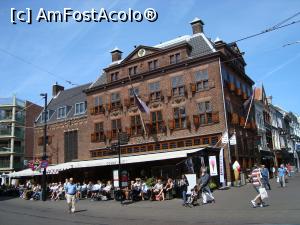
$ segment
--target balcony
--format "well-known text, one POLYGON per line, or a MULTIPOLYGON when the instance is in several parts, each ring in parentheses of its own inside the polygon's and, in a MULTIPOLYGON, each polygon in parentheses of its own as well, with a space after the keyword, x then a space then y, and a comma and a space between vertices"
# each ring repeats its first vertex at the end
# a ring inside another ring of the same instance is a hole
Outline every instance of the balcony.
POLYGON ((0 160, 0 168, 10 168, 10 160, 0 160))
MULTIPOLYGON (((22 146, 14 146, 13 153, 21 154, 24 153, 24 147, 22 146)), ((11 148, 9 147, 0 147, 0 154, 6 154, 11 153, 11 148)))
POLYGON ((0 121, 4 122, 7 121, 11 121, 12 119, 12 115, 0 115, 0 121))
POLYGON ((10 153, 11 152, 11 148, 9 147, 0 147, 0 154, 5 153, 3 154, 7 153, 10 153))
POLYGON ((0 136, 12 136, 11 133, 12 133, 11 130, 12 129, 0 129, 0 136))
MULTIPOLYGON (((11 97, 7 98, 0 98, 0 106, 13 106, 14 104, 14 97, 11 97)), ((16 103, 15 105, 20 107, 22 107, 20 108, 25 107, 25 102, 17 98, 15 98, 15 103, 16 103)))

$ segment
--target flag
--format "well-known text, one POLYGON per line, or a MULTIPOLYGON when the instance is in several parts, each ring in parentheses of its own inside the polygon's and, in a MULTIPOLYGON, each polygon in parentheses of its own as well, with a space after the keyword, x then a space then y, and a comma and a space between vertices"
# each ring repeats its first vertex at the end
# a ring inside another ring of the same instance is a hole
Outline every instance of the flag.
POLYGON ((135 91, 133 91, 133 95, 134 95, 135 102, 137 106, 141 112, 146 112, 144 113, 150 114, 150 110, 148 106, 147 106, 145 102, 144 102, 136 95, 135 91))
POLYGON ((191 157, 189 158, 185 161, 186 168, 187 166, 188 173, 196 173, 194 171, 194 167, 193 162, 191 157))

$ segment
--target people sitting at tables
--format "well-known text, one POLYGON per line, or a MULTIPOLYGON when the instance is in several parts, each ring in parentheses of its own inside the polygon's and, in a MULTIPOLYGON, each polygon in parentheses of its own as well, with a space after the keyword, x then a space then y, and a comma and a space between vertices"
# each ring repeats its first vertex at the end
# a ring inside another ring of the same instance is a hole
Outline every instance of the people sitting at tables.
POLYGON ((111 194, 111 191, 113 187, 112 186, 111 181, 107 181, 107 182, 106 186, 102 189, 102 194, 108 198, 110 198, 111 194))
POLYGON ((170 178, 168 178, 167 182, 164 188, 165 195, 169 197, 166 198, 170 198, 171 197, 174 186, 173 180, 170 178))
POLYGON ((91 195, 91 199, 92 201, 97 198, 98 195, 101 190, 102 185, 100 180, 98 180, 96 184, 93 185, 91 192, 92 193, 91 195))
POLYGON ((132 196, 131 196, 133 201, 137 199, 138 196, 140 196, 142 183, 141 184, 141 180, 140 178, 136 178, 136 182, 134 183, 133 183, 131 191, 132 196))
POLYGON ((94 185, 93 184, 90 180, 87 186, 87 193, 86 198, 90 197, 92 194, 92 190, 94 185))
POLYGON ((149 189, 145 181, 143 179, 141 182, 141 192, 140 193, 142 200, 145 200, 145 195, 148 194, 149 189))
POLYGON ((162 180, 160 179, 158 179, 157 183, 155 185, 152 190, 152 195, 151 199, 153 200, 154 197, 155 199, 156 200, 160 200, 158 201, 163 200, 164 202, 165 198, 163 186, 162 180))
POLYGON ((86 182, 83 182, 82 186, 81 187, 81 198, 83 198, 87 196, 87 186, 86 182))

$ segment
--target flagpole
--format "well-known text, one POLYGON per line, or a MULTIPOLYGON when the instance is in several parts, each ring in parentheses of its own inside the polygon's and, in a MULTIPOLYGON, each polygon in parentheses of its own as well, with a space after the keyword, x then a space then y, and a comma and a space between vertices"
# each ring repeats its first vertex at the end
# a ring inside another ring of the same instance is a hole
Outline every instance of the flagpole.
POLYGON ((252 105, 253 99, 254 99, 255 91, 255 87, 254 87, 251 100, 247 114, 244 126, 244 130, 245 129, 249 116, 252 105))
MULTIPOLYGON (((147 136, 147 132, 145 126, 142 116, 141 111, 139 108, 138 106, 138 108, 139 114, 142 125, 146 136, 147 136)), ((131 77, 129 73, 128 72, 128 76, 130 84, 131 87, 133 92, 134 92, 134 86, 133 88, 131 77)), ((136 102, 136 99, 135 100, 136 102)))
POLYGON ((147 132, 145 126, 142 116, 140 109, 138 109, 141 121, 144 131, 147 137, 147 132))

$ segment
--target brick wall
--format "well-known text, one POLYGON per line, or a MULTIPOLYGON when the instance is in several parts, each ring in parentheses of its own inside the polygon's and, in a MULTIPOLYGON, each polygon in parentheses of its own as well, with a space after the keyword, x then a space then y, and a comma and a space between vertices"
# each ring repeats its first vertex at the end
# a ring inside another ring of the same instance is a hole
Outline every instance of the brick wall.
POLYGON ((34 128, 33 130, 35 120, 40 113, 43 109, 42 107, 31 102, 27 101, 26 100, 25 108, 26 106, 25 115, 25 130, 24 149, 24 158, 27 159, 32 159, 34 154, 34 128))

